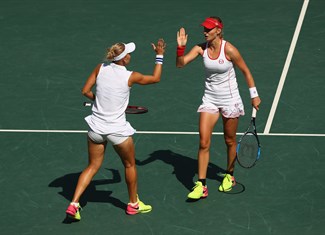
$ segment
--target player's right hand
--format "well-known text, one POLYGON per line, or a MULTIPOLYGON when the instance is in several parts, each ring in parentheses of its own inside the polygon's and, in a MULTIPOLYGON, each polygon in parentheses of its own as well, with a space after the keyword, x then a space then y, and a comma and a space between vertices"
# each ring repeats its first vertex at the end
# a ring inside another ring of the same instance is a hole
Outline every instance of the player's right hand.
POLYGON ((184 28, 182 27, 177 33, 177 40, 178 46, 186 46, 187 40, 188 35, 186 33, 184 28))

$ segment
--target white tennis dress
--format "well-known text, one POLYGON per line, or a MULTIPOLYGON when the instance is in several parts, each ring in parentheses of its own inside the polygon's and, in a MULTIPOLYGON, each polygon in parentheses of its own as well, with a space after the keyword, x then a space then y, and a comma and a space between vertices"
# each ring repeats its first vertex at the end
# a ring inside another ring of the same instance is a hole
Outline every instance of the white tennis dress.
POLYGON ((128 85, 128 81, 132 71, 128 71, 126 67, 118 65, 114 63, 108 64, 103 63, 96 79, 96 96, 94 104, 92 108, 92 114, 86 117, 85 119, 91 129, 98 134, 113 134, 125 136, 129 136, 134 134, 135 130, 126 119, 125 111, 129 103, 130 89, 131 89, 128 85))
POLYGON ((203 56, 203 62, 205 69, 206 74, 205 83, 205 91, 202 100, 202 104, 198 107, 198 112, 203 112, 216 113, 220 112, 224 117, 231 118, 235 118, 245 114, 244 111, 244 106, 241 98, 239 93, 235 70, 232 62, 227 59, 225 53, 225 46, 227 42, 223 39, 222 42, 219 55, 216 59, 212 59, 209 57, 207 47, 204 51, 203 56))

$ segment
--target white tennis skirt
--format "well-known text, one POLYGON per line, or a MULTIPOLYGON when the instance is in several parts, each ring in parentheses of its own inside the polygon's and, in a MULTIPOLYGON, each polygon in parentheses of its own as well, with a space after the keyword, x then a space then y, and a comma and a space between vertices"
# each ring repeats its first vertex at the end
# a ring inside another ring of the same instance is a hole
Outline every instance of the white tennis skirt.
POLYGON ((229 118, 236 118, 245 115, 244 107, 238 88, 237 83, 232 84, 228 84, 228 86, 220 87, 216 88, 216 87, 211 88, 211 87, 206 86, 205 92, 202 99, 202 103, 199 107, 197 111, 198 112, 218 113, 220 112, 224 117, 229 118))

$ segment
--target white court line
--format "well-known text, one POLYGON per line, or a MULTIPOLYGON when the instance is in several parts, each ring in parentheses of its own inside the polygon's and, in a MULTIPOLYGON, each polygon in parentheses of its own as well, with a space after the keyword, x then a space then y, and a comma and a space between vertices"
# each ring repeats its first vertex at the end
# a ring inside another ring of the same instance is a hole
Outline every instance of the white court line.
MULTIPOLYGON (((33 130, 13 129, 0 129, 0 133, 52 133, 86 133, 89 131, 85 130, 33 130)), ((313 134, 293 133, 266 133, 268 134, 262 133, 258 133, 259 136, 281 136, 308 137, 325 137, 325 134, 313 134)), ((176 135, 197 135, 200 133, 198 132, 186 132, 166 131, 138 131, 135 133, 140 134, 145 134, 176 135)), ((222 135, 225 133, 221 132, 213 132, 213 135, 222 135)), ((237 135, 242 135, 245 133, 237 133, 237 135)))
POLYGON ((83 130, 41 130, 21 129, 0 129, 0 132, 15 133, 86 133, 89 131, 83 130))
POLYGON ((296 27, 295 31, 289 50, 284 66, 280 79, 275 95, 271 109, 269 115, 264 131, 264 134, 269 134, 270 130, 274 117, 280 97, 284 84, 290 65, 291 61, 295 48, 303 22, 305 15, 309 2, 309 0, 304 0, 304 1, 298 21, 296 27))

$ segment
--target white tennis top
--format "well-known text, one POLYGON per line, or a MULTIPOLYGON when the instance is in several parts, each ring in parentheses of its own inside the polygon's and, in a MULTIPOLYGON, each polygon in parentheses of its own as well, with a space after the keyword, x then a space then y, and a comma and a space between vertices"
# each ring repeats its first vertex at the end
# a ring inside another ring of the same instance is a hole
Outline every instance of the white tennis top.
POLYGON ((92 108, 92 114, 86 117, 85 119, 91 129, 98 134, 113 134, 127 136, 134 135, 135 130, 126 119, 125 111, 129 103, 130 89, 131 89, 128 85, 128 81, 132 71, 128 71, 126 67, 118 65, 114 63, 109 64, 103 63, 96 78, 96 96, 94 104, 92 108))
POLYGON ((212 98, 215 97, 231 96, 234 91, 238 89, 234 67, 232 62, 227 59, 225 53, 225 47, 227 41, 223 40, 221 46, 219 55, 217 58, 213 59, 208 55, 208 51, 209 50, 205 49, 203 55, 203 62, 205 69, 206 74, 205 85, 205 95, 212 98))
POLYGON ((204 94, 202 98, 202 105, 198 108, 201 110, 207 108, 215 108, 221 110, 222 114, 226 117, 236 117, 240 115, 244 115, 244 109, 242 101, 240 96, 237 82, 236 75, 233 63, 226 58, 225 47, 227 42, 223 40, 220 48, 220 52, 217 58, 211 58, 208 53, 208 47, 204 50, 203 55, 203 62, 206 74, 205 79, 205 89, 204 94))

